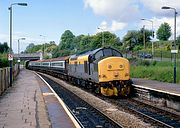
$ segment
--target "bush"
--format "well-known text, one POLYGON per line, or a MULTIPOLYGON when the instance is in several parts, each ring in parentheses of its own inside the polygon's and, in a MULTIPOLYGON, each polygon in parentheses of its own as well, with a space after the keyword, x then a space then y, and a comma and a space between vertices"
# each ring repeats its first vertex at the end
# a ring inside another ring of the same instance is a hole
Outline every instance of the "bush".
POLYGON ((134 47, 133 50, 134 51, 138 51, 143 49, 143 46, 139 45, 138 45, 134 47))
POLYGON ((144 66, 150 66, 150 62, 147 60, 139 60, 138 63, 139 65, 144 66))
POLYGON ((8 67, 9 64, 7 59, 1 58, 0 61, 0 68, 7 67, 8 67))
POLYGON ((154 67, 157 63, 157 61, 153 61, 152 64, 154 67))

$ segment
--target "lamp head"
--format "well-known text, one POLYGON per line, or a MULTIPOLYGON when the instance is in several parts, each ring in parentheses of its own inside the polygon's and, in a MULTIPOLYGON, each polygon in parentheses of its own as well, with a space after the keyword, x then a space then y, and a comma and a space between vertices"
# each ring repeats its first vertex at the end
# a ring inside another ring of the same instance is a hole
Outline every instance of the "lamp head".
POLYGON ((27 6, 27 3, 17 3, 18 5, 23 6, 27 6))
POLYGON ((21 40, 25 40, 27 38, 21 38, 21 40))
POLYGON ((160 9, 171 9, 171 7, 165 6, 164 6, 160 9))

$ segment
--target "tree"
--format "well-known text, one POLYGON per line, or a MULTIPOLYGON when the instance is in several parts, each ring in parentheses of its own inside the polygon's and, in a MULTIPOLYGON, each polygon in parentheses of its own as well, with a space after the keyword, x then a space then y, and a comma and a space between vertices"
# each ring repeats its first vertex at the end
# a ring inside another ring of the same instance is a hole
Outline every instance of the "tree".
POLYGON ((30 44, 26 47, 25 53, 32 53, 41 52, 42 50, 43 45, 38 44, 40 45, 35 45, 32 43, 30 44))
POLYGON ((161 24, 157 31, 156 36, 157 34, 157 39, 164 41, 167 41, 171 35, 172 33, 171 32, 171 28, 169 24, 165 22, 162 24, 161 24))
POLYGON ((95 49, 98 48, 103 47, 102 40, 104 37, 104 46, 106 47, 110 46, 111 47, 118 47, 122 45, 122 43, 121 43, 119 38, 114 34, 108 31, 104 31, 104 32, 97 33, 97 34, 90 37, 90 41, 88 41, 92 43, 90 43, 91 45, 91 49, 95 49))
POLYGON ((111 46, 109 47, 114 47, 119 49, 122 44, 119 38, 114 34, 108 31, 103 32, 95 34, 95 35, 83 35, 74 36, 72 32, 69 30, 67 30, 62 34, 61 39, 59 46, 53 49, 52 55, 53 59, 55 57, 71 55, 73 54, 80 53, 91 50, 102 47, 102 38, 104 38, 104 46, 106 47, 111 46))
POLYGON ((151 38, 150 38, 152 35, 152 31, 147 30, 142 28, 143 29, 138 30, 140 31, 134 30, 128 31, 126 35, 123 37, 123 41, 124 45, 127 49, 131 50, 137 45, 143 45, 143 35, 145 30, 145 42, 149 42, 151 38))
POLYGON ((125 47, 129 49, 129 50, 133 50, 131 49, 135 46, 134 45, 138 43, 137 34, 138 34, 137 31, 133 30, 134 31, 128 31, 127 33, 123 38, 123 40, 125 47))
POLYGON ((31 48, 33 48, 35 46, 34 43, 30 43, 26 48, 25 53, 29 53, 31 48))
POLYGON ((110 31, 105 31, 104 34, 104 39, 105 43, 104 41, 104 46, 117 47, 122 45, 121 40, 120 42, 119 36, 118 38, 115 34, 108 32, 110 31))
POLYGON ((2 45, 0 42, 0 53, 7 53, 9 48, 7 42, 4 42, 2 45))
POLYGON ((75 36, 73 34, 70 30, 66 30, 62 35, 61 38, 60 45, 59 43, 60 50, 65 50, 63 49, 72 50, 74 49, 74 46, 73 41, 75 36))

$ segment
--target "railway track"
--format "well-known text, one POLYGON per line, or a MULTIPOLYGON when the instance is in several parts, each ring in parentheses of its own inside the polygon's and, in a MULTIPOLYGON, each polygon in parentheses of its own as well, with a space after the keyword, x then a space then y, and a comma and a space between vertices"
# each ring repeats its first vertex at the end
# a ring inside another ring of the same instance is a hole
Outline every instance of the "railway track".
POLYGON ((122 109, 122 108, 128 112, 129 112, 143 119, 145 121, 143 122, 149 123, 153 126, 157 127, 170 128, 179 128, 180 126, 180 115, 155 107, 152 105, 147 104, 134 99, 115 99, 117 100, 107 98, 103 98, 103 99, 111 102, 116 105, 122 109))
POLYGON ((147 116, 148 116, 154 120, 158 122, 164 126, 176 128, 179 128, 180 126, 180 115, 173 112, 172 112, 162 109, 159 108, 149 104, 143 103, 139 101, 134 99, 130 99, 131 102, 134 102, 135 105, 138 106, 136 105, 140 106, 138 110, 138 112, 140 112, 146 115, 147 116))
POLYGON ((39 74, 53 89, 57 94, 65 103, 72 114, 77 120, 81 126, 81 127, 86 128, 94 127, 95 128, 122 128, 122 126, 105 115, 95 108, 93 107, 89 104, 76 95, 66 89, 47 77, 41 74, 39 74))
MULTIPOLYGON (((135 99, 135 98, 124 99, 120 98, 113 99, 111 98, 100 96, 99 95, 94 93, 95 92, 91 92, 92 93, 101 99, 106 101, 109 102, 109 101, 117 106, 121 109, 127 110, 126 111, 138 116, 139 117, 145 121, 143 122, 149 123, 154 126, 156 127, 171 128, 180 128, 180 115, 173 112, 172 112, 162 109, 159 108, 154 105, 154 106, 140 101, 135 99)), ((90 91, 86 89, 83 90, 87 91, 90 92, 90 91)))
MULTIPOLYGON (((125 110, 125 112, 135 114, 133 115, 137 116, 143 120, 144 120, 144 122, 148 123, 155 127, 172 128, 179 128, 180 126, 180 115, 164 110, 163 110, 152 105, 147 104, 136 100, 132 98, 126 99, 114 99, 106 97, 100 96, 84 88, 83 90, 94 94, 96 96, 103 100, 110 102, 113 104, 114 104, 119 107, 120 110, 125 110)), ((64 93, 65 91, 64 89, 60 91, 55 92, 62 98, 66 104, 70 104, 70 106, 68 106, 73 113, 78 119, 82 124, 84 127, 108 127, 112 128, 117 127, 123 127, 121 126, 116 126, 112 125, 109 123, 103 123, 106 122, 103 118, 99 117, 99 114, 94 114, 98 112, 87 112, 87 110, 94 111, 94 109, 94 108, 89 107, 89 104, 82 101, 78 98, 76 99, 77 101, 78 102, 80 101, 80 103, 76 103, 73 105, 72 101, 76 101, 71 97, 77 97, 75 96, 69 96, 67 97, 66 95, 70 95, 69 92, 65 94, 61 94, 62 92, 64 93), (98 123, 99 121, 98 122, 99 119, 102 120, 102 123, 98 123), (64 95, 66 96, 64 98, 60 95, 64 95), (94 123, 93 126, 92 125, 92 123, 94 123)), ((59 90, 60 86, 56 83, 51 80, 48 80, 48 78, 42 76, 50 85, 54 85, 51 87, 55 90, 59 90), (54 86, 55 84, 56 86, 56 87, 54 86)), ((108 119, 108 117, 100 112, 104 117, 108 119)), ((115 122, 111 120, 110 122, 115 122)), ((97 110, 95 110, 95 111, 99 111, 97 110)))

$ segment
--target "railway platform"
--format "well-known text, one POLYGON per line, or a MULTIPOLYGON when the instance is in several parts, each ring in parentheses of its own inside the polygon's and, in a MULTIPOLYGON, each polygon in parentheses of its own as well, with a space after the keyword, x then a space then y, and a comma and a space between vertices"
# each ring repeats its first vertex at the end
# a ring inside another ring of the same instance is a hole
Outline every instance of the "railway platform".
POLYGON ((149 80, 138 78, 134 78, 133 80, 132 78, 134 85, 133 83, 135 93, 138 98, 140 99, 144 99, 151 102, 151 103, 155 104, 160 107, 170 108, 174 110, 179 111, 180 109, 180 84, 169 83, 161 82, 153 80, 149 80))
POLYGON ((134 78, 132 79, 135 87, 138 87, 146 89, 150 89, 157 92, 160 92, 172 95, 175 95, 180 97, 180 84, 169 83, 156 81, 154 80, 150 80, 139 78, 134 78))
POLYGON ((43 128, 59 128, 57 127, 65 128, 69 128, 78 127, 78 125, 74 118, 72 116, 68 111, 68 110, 61 100, 57 98, 53 91, 48 86, 40 77, 31 71, 24 69, 22 69, 20 73, 14 82, 12 87, 8 89, 7 90, 1 97, 0 95, 0 128, 34 128, 38 127, 43 128))

